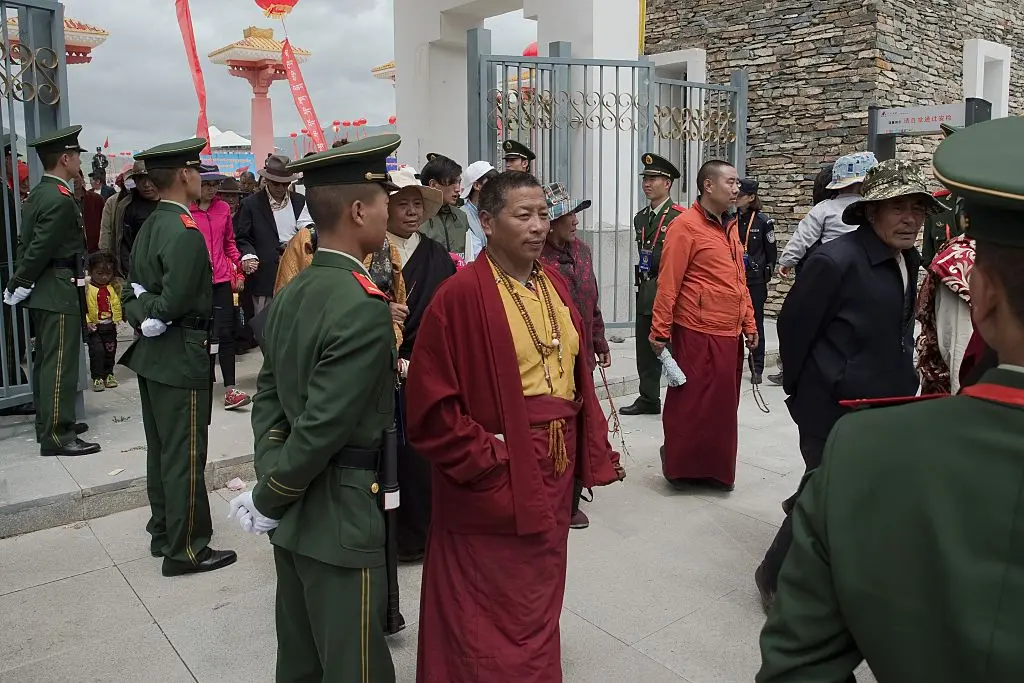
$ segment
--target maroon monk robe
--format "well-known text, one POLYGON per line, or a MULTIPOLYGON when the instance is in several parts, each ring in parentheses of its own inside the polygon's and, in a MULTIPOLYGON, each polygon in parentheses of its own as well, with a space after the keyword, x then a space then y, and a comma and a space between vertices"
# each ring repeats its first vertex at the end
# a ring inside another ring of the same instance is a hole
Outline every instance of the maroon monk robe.
MULTIPOLYGON (((564 589, 569 511, 567 503, 574 473, 588 488, 617 481, 606 423, 586 362, 575 363, 576 402, 549 397, 524 398, 512 336, 490 264, 481 257, 441 285, 428 308, 421 325, 407 387, 408 405, 406 433, 419 454, 434 465, 432 522, 423 572, 417 672, 418 683, 556 683, 561 680, 558 622, 564 589), (558 474, 549 455, 549 422, 561 419, 570 470, 558 474)), ((559 296, 570 308, 574 326, 583 339, 582 323, 560 276, 545 270, 559 296)))

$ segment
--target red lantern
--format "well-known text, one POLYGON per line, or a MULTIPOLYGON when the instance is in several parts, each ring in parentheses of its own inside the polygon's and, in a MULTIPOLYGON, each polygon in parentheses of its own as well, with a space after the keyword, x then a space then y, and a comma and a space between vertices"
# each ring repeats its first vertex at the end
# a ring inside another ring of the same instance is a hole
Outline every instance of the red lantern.
POLYGON ((301 130, 302 135, 308 135, 309 133, 308 129, 305 129, 305 128, 301 130))
POLYGON ((255 0, 256 5, 260 7, 264 12, 265 16, 272 19, 281 19, 291 12, 294 7, 298 2, 298 0, 255 0))
POLYGON ((538 44, 535 40, 527 46, 523 51, 522 56, 525 57, 537 57, 539 53, 538 48, 538 44))
POLYGON ((295 132, 291 132, 290 135, 291 138, 297 138, 298 134, 295 132))
POLYGON ((332 123, 333 126, 339 126, 341 125, 341 121, 339 120, 334 120, 332 123))
POLYGON ((343 121, 341 125, 346 128, 350 127, 352 125, 350 121, 346 120, 347 121, 343 121))
POLYGON ((397 121, 397 117, 395 115, 391 115, 388 120, 389 124, 391 125, 395 125, 397 121))

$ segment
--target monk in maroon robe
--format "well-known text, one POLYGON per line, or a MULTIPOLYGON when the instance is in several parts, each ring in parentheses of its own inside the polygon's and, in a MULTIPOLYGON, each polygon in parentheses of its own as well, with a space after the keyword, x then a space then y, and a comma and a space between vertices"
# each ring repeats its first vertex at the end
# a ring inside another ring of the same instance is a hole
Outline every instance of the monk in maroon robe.
POLYGON ((588 488, 618 481, 617 460, 608 441, 606 419, 596 395, 588 359, 580 357, 584 328, 562 278, 537 263, 548 231, 547 208, 540 186, 532 175, 508 171, 491 180, 482 191, 479 207, 488 246, 483 255, 441 285, 422 319, 407 385, 407 436, 419 454, 434 466, 432 522, 423 571, 417 669, 417 683, 556 683, 562 680, 559 623, 565 584, 570 510, 566 503, 576 475, 588 488))

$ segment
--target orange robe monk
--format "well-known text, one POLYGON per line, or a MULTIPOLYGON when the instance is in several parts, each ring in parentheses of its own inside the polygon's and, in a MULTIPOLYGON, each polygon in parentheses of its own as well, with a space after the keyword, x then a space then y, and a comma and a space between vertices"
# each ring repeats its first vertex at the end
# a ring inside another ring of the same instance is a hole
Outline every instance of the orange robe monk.
POLYGON ((407 436, 417 452, 434 466, 432 523, 423 570, 417 670, 417 683, 555 683, 561 681, 559 617, 564 593, 571 496, 574 474, 588 487, 615 483, 617 458, 608 443, 606 419, 597 398, 588 364, 579 357, 582 323, 562 279, 554 272, 534 277, 532 290, 513 280, 504 281, 485 255, 443 282, 421 322, 407 386, 407 436), (558 338, 560 350, 542 358, 530 333, 531 325, 542 341, 558 338))

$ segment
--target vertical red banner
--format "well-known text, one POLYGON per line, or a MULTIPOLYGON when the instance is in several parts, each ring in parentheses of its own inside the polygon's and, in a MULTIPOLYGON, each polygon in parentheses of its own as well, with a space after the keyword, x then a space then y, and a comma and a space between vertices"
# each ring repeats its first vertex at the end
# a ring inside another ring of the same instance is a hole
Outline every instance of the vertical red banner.
MULTIPOLYGON (((197 136, 209 140, 209 129, 207 115, 207 97, 204 78, 197 50, 189 4, 188 0, 176 0, 176 10, 178 22, 195 88, 199 107, 197 126, 197 136)), ((209 154, 211 150, 208 143, 202 154, 209 154)))
POLYGON ((282 60, 296 107, 299 114, 317 152, 326 151, 328 147, 322 128, 317 117, 301 72, 298 61, 295 57, 289 40, 286 38, 283 44, 282 55, 282 60))

